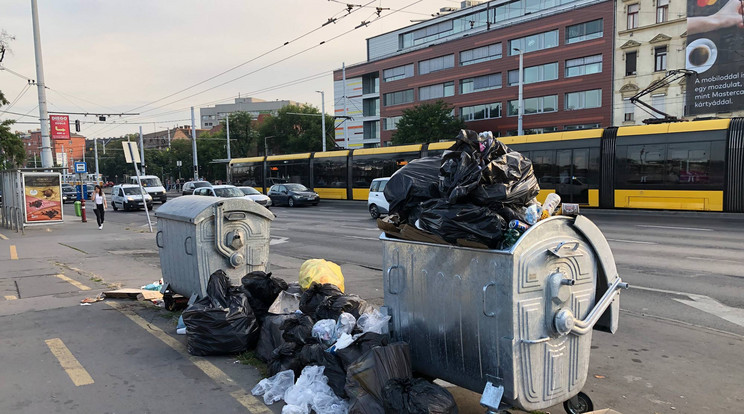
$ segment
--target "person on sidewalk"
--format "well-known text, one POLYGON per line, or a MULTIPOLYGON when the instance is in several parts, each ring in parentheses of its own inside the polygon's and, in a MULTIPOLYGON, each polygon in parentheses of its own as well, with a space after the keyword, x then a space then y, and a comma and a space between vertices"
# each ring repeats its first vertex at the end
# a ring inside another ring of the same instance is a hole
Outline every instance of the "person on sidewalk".
POLYGON ((99 228, 99 230, 102 230, 104 221, 104 212, 107 206, 105 196, 100 185, 96 185, 92 196, 95 206, 94 210, 99 228))

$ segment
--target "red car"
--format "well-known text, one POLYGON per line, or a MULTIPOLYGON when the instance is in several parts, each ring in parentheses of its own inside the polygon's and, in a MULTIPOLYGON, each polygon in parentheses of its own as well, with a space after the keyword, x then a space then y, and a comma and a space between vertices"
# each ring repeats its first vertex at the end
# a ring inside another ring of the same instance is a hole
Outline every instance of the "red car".
POLYGON ((114 182, 113 181, 109 181, 104 184, 104 187, 112 187, 114 186, 114 182))

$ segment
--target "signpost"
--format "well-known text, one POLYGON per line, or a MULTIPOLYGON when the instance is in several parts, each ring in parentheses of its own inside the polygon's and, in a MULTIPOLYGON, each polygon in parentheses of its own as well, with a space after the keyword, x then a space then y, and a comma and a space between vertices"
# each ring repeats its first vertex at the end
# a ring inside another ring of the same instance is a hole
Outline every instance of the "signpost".
POLYGON ((50 135, 51 139, 70 139, 69 116, 65 115, 50 115, 50 124, 51 128, 50 135))
POLYGON ((74 162, 73 169, 74 173, 78 174, 78 179, 80 183, 81 211, 81 221, 85 223, 87 220, 85 203, 86 199, 89 195, 87 193, 87 184, 83 178, 83 174, 87 174, 87 162, 74 162))
POLYGON ((136 142, 124 141, 122 142, 126 163, 132 163, 137 177, 137 182, 139 186, 143 203, 144 209, 146 213, 149 230, 151 234, 153 231, 146 200, 146 196, 147 192, 142 188, 139 170, 137 163, 141 162, 141 161, 136 142))

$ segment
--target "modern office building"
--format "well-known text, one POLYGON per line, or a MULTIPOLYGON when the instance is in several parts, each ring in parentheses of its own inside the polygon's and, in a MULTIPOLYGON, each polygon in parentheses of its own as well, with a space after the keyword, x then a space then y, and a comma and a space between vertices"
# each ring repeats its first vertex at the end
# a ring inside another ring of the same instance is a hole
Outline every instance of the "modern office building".
POLYGON ((234 104, 219 104, 213 107, 200 108, 201 129, 210 129, 220 124, 220 120, 224 119, 225 115, 234 112, 248 112, 257 120, 261 115, 266 114, 275 115, 280 108, 289 105, 298 105, 296 101, 286 100, 266 101, 261 99, 249 97, 243 98, 236 98, 234 104))
MULTIPOLYGON (((612 125, 612 80, 613 38, 615 34, 615 9, 613 0, 501 0, 481 3, 398 30, 367 39, 367 61, 334 71, 335 115, 345 115, 353 118, 336 126, 336 140, 340 146, 355 148, 388 145, 403 111, 422 103, 442 99, 454 107, 454 114, 464 119, 469 128, 479 131, 490 130, 497 136, 514 135, 518 132, 519 54, 523 54, 523 101, 524 105, 523 128, 525 134, 603 127, 612 125)), ((462 2, 466 6, 477 2, 462 2)))

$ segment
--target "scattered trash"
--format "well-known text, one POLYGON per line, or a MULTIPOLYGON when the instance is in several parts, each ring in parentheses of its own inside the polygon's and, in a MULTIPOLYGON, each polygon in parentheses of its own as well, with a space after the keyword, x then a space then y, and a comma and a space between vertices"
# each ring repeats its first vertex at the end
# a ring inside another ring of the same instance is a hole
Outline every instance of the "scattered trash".
POLYGON ((92 304, 90 303, 80 303, 80 306, 92 306, 92 304))
POLYGON ((183 319, 183 315, 180 315, 178 321, 176 331, 177 334, 181 335, 185 335, 186 333, 186 327, 185 323, 183 319))
POLYGON ((316 319, 329 319, 338 320, 339 316, 344 312, 348 313, 354 316, 354 318, 358 318, 363 314, 369 312, 374 308, 363 299, 356 295, 347 295, 331 296, 327 297, 316 309, 316 319))
POLYGON ((160 291, 162 287, 163 283, 162 277, 159 281, 154 282, 147 285, 141 286, 141 289, 146 290, 156 291, 160 291))
POLYGON ((602 375, 594 375, 595 378, 600 379, 605 379, 606 377, 602 375))
POLYGON ((561 197, 555 193, 549 193, 546 199, 542 206, 541 219, 549 218, 554 212, 561 201, 561 197))
POLYGON ((297 343, 303 345, 309 343, 313 336, 312 333, 314 324, 312 320, 309 316, 299 313, 295 313, 284 319, 280 327, 284 341, 297 343))
POLYGON ((386 413, 436 414, 458 414, 458 409, 455 400, 451 393, 442 387, 420 378, 393 378, 387 382, 382 391, 384 408, 386 413))
POLYGON ((579 215, 580 211, 579 204, 571 203, 562 203, 561 206, 561 213, 562 215, 571 216, 575 216, 579 215))
POLYGON ((312 318, 316 319, 316 310, 323 302, 327 298, 331 296, 338 296, 343 295, 343 292, 335 285, 329 283, 327 284, 312 283, 303 293, 300 299, 300 303, 299 307, 302 312, 312 318))
POLYGON ((307 366, 303 370, 295 385, 288 388, 284 396, 284 399, 287 405, 282 409, 283 414, 292 414, 297 413, 310 414, 310 408, 317 413, 330 414, 343 414, 347 413, 348 405, 345 401, 336 396, 328 384, 328 378, 324 375, 325 367, 321 366, 307 366))
POLYGON ((274 302, 271 305, 268 310, 268 313, 273 314, 287 314, 292 313, 299 310, 300 301, 301 293, 290 293, 286 291, 281 291, 274 302))
POLYGON ((103 291, 103 295, 107 298, 135 299, 140 301, 145 300, 162 299, 163 295, 159 292, 155 291, 139 289, 128 289, 119 289, 107 291, 103 291))
POLYGON ((336 321, 332 319, 324 319, 316 322, 312 328, 312 337, 325 344, 329 346, 336 341, 335 333, 336 329, 336 321))
POLYGON ((312 344, 304 346, 300 354, 300 359, 305 366, 315 365, 325 367, 324 373, 327 378, 327 383, 338 397, 345 398, 346 394, 344 390, 347 374, 338 358, 334 355, 326 351, 324 346, 320 344, 312 344))
POLYGON ((96 296, 94 297, 87 297, 81 300, 81 304, 86 304, 90 305, 91 304, 99 301, 103 301, 105 298, 103 291, 96 296))
POLYGON ((342 312, 337 321, 335 328, 334 337, 339 338, 344 334, 351 334, 351 333, 357 324, 356 318, 351 313, 342 312))
POLYGON ((273 376, 279 372, 290 369, 295 372, 296 375, 299 375, 304 366, 299 358, 299 354, 302 349, 302 345, 291 342, 286 342, 281 345, 272 352, 271 358, 268 364, 268 373, 273 376))
POLYGON ((294 385, 295 379, 295 373, 291 370, 284 370, 271 377, 263 379, 251 390, 251 394, 255 396, 263 396, 266 405, 271 405, 283 399, 287 389, 294 385))
POLYGON ((299 271, 299 282, 302 289, 308 289, 313 283, 324 284, 332 284, 338 287, 342 294, 345 290, 344 283, 344 278, 340 268, 336 263, 322 259, 309 259, 302 264, 299 271))
POLYGON ((367 352, 371 349, 378 346, 387 346, 389 342, 389 336, 371 332, 367 332, 355 338, 353 342, 347 346, 342 348, 337 348, 335 352, 341 361, 344 368, 348 369, 349 366, 355 362, 367 352))
POLYGON ((248 274, 241 279, 243 289, 248 294, 248 300, 257 318, 262 321, 277 298, 280 293, 288 288, 287 283, 282 279, 271 276, 271 273, 266 273, 262 271, 255 271, 248 274))

